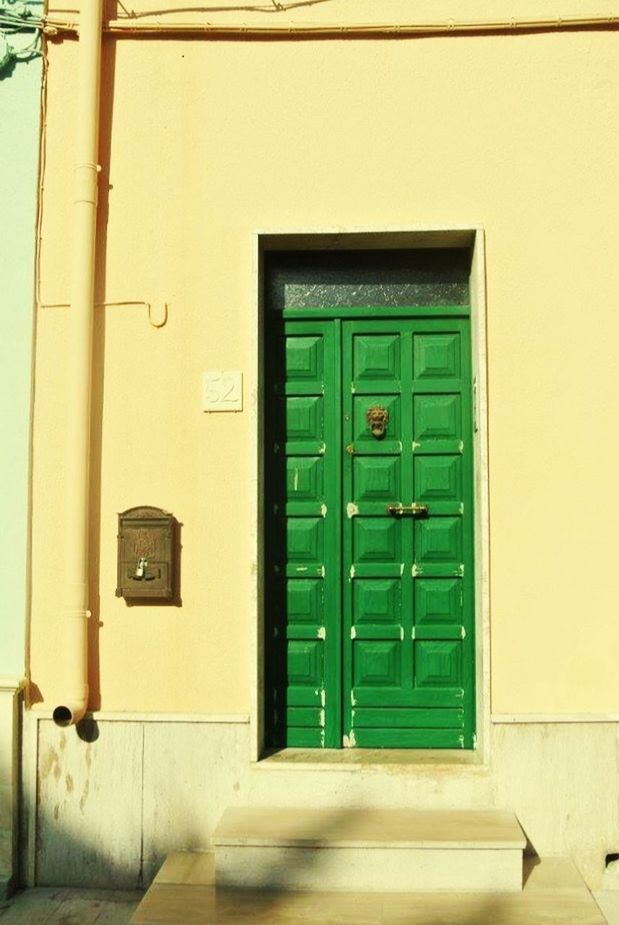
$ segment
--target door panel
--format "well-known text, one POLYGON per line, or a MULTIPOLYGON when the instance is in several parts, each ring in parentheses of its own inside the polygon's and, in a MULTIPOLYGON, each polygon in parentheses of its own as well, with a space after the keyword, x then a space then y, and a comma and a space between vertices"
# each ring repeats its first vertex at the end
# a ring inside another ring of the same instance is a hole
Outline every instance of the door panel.
POLYGON ((468 319, 382 319, 283 321, 267 347, 267 385, 271 394, 267 418, 267 569, 267 714, 274 744, 291 746, 471 748, 474 744, 474 670, 471 376, 468 319), (386 416, 385 433, 373 432, 368 412, 379 408, 386 416))
POLYGON ((336 365, 335 330, 333 323, 307 322, 279 327, 268 347, 267 367, 276 374, 269 378, 270 410, 266 431, 267 453, 267 532, 267 643, 266 692, 274 740, 293 746, 338 747, 340 743, 340 622, 338 505, 339 497, 339 446, 336 437, 338 370, 336 365))
POLYGON ((342 337, 343 367, 342 391, 344 440, 343 483, 345 517, 343 525, 344 605, 343 609, 344 744, 371 747, 471 747, 473 731, 472 650, 472 606, 465 611, 464 601, 472 598, 466 585, 472 584, 472 521, 470 403, 468 327, 465 321, 387 319, 344 321, 342 337), (384 437, 372 434, 367 413, 376 405, 388 414, 384 437), (415 504, 428 506, 427 516, 419 518, 387 512, 389 504, 405 510, 415 504))
POLYGON ((344 728, 345 744, 372 747, 471 747, 473 724, 472 675, 472 607, 464 620, 465 584, 472 584, 471 552, 472 496, 469 483, 471 454, 469 349, 467 321, 385 320, 344 321, 342 334, 344 438, 343 488, 346 513, 342 532, 345 581, 343 598, 344 728), (387 411, 386 435, 374 436, 368 424, 368 412, 375 405, 387 411), (414 504, 427 505, 427 516, 420 518, 397 514, 397 508, 409 509, 414 504))

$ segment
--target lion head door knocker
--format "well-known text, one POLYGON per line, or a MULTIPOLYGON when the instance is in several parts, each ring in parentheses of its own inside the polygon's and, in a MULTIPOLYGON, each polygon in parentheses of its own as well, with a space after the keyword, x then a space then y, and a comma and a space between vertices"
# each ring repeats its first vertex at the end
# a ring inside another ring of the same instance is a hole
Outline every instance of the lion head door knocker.
POLYGON ((382 439, 385 434, 389 418, 388 412, 386 408, 379 406, 372 406, 367 410, 366 417, 367 421, 372 434, 376 439, 382 439))

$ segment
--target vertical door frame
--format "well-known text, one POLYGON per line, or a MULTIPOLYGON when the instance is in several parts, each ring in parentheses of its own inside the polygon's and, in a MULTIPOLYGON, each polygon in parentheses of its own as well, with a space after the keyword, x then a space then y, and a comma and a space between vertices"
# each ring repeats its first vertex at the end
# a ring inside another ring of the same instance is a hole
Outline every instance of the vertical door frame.
POLYGON ((251 366, 248 370, 248 390, 250 398, 247 404, 251 437, 248 478, 252 557, 249 607, 250 631, 250 761, 259 761, 263 752, 265 737, 264 712, 264 557, 263 542, 264 520, 264 475, 263 456, 265 403, 263 363, 263 345, 265 325, 264 286, 264 253, 272 251, 301 250, 369 250, 391 248, 405 249, 463 247, 471 248, 471 273, 470 277, 474 455, 474 548, 475 566, 476 684, 476 752, 480 763, 490 764, 490 630, 488 444, 487 331, 485 268, 485 238, 483 227, 469 225, 454 227, 421 227, 406 229, 374 229, 268 230, 255 232, 251 238, 253 298, 251 308, 251 366))

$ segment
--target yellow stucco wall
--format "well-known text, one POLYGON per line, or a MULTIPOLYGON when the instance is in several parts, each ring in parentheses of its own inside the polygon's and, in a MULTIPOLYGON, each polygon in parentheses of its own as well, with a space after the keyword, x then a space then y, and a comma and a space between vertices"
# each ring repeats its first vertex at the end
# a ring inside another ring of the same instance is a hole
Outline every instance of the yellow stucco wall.
MULTIPOLYGON (((100 574, 92 608, 100 624, 93 647, 92 675, 106 710, 244 713, 250 708, 251 530, 251 424, 254 288, 252 234, 258 230, 482 225, 485 229, 488 301, 492 708, 499 713, 619 712, 616 535, 616 374, 619 196, 617 190, 616 141, 619 131, 618 33, 601 32, 380 41, 243 42, 106 39, 104 56, 99 301, 147 300, 170 305, 168 325, 156 331, 141 307, 97 308, 93 438, 93 571, 100 574), (182 608, 129 608, 115 596, 117 511, 142 503, 164 506, 182 521, 182 608), (201 372, 213 368, 245 371, 245 412, 235 415, 205 415, 200 406, 201 372)), ((64 422, 67 308, 42 308, 38 315, 34 451, 31 676, 48 708, 61 696, 60 666, 64 422)), ((68 287, 76 42, 50 44, 42 262, 42 302, 66 302, 68 287)), ((466 18, 490 15, 495 4, 474 2, 466 18)), ((433 19, 453 15, 454 3, 432 3, 433 19)), ((520 13, 558 11, 560 4, 535 2, 520 13)), ((314 7, 300 18, 327 17, 326 4, 314 7)), ((596 3, 578 3, 578 12, 603 12, 596 3)), ((354 19, 369 19, 369 5, 360 3, 354 19)), ((335 12, 352 16, 350 4, 334 3, 335 12)), ((383 3, 395 17, 407 5, 383 3)))

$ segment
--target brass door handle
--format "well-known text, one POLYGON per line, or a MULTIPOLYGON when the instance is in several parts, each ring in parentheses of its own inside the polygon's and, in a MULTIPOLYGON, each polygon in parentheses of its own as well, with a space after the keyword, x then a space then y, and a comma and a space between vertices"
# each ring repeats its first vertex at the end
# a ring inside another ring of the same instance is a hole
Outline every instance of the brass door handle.
POLYGON ((421 517, 427 517, 429 514, 429 510, 428 506, 423 504, 414 503, 410 505, 393 504, 387 505, 387 511, 390 515, 400 517, 404 516, 421 517))

